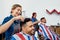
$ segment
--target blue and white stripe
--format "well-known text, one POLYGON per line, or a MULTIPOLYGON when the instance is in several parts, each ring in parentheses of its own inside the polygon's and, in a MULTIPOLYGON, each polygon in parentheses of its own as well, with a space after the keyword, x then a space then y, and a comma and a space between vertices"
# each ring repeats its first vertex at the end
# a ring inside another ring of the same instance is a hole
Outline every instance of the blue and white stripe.
MULTIPOLYGON (((39 30, 43 30, 38 32, 41 34, 44 34, 42 35, 46 38, 49 38, 50 40, 50 38, 44 26, 45 25, 40 24, 39 26, 39 30)), ((49 33, 52 38, 52 40, 57 40, 57 35, 51 32, 47 26, 47 29, 49 33)))
MULTIPOLYGON (((29 35, 25 34, 24 35, 21 31, 19 34, 22 34, 26 40, 33 40, 33 37, 29 35)), ((11 38, 11 40, 23 40, 16 34, 14 34, 11 38)), ((34 35, 34 40, 39 40, 35 37, 34 35)))

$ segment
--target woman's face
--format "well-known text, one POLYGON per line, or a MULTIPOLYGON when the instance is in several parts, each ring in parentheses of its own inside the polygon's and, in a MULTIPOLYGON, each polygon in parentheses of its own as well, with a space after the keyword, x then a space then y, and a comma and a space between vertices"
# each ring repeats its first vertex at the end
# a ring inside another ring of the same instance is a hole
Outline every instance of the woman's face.
POLYGON ((37 14, 36 15, 35 13, 34 18, 36 18, 37 14))
POLYGON ((14 16, 20 16, 18 15, 22 14, 22 7, 17 7, 13 10, 12 11, 14 16))

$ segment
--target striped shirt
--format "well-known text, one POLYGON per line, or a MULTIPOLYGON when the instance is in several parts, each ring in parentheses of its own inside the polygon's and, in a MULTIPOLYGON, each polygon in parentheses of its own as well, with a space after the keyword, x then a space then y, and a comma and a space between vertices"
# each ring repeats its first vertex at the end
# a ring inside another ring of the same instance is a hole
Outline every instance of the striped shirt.
POLYGON ((22 32, 15 34, 11 37, 11 40, 38 40, 35 36, 31 36, 27 34, 25 34, 22 32))
POLYGON ((54 33, 50 31, 48 27, 42 24, 39 25, 39 30, 38 30, 40 35, 41 33, 46 39, 55 40, 59 40, 58 36, 54 33))

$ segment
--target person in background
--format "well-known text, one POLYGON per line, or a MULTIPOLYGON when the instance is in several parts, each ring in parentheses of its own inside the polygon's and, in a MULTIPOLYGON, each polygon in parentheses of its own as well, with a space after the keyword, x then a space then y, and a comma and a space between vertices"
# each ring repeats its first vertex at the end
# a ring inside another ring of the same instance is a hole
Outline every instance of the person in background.
POLYGON ((32 21, 33 22, 34 22, 35 26, 34 24, 35 28, 36 32, 39 28, 38 24, 39 22, 36 17, 37 17, 37 13, 35 12, 32 13, 32 19, 31 17, 32 21))
POLYGON ((38 33, 39 25, 37 24, 41 21, 38 21, 36 17, 37 17, 37 13, 35 12, 32 13, 32 18, 31 18, 35 28, 35 35, 38 39, 38 33))
MULTIPOLYGON (((14 20, 14 21, 10 26, 6 32, 4 33, 5 35, 5 40, 10 40, 10 37, 14 34, 20 31, 20 21, 22 20, 14 20)), ((12 7, 11 11, 11 15, 7 17, 3 20, 2 24, 4 24, 11 20, 13 18, 19 16, 21 16, 22 12, 22 6, 18 4, 14 4, 12 7)), ((19 19, 21 19, 20 17, 19 19)))
POLYGON ((49 28, 51 32, 55 38, 54 40, 60 40, 59 36, 55 31, 53 26, 50 26, 49 28))
POLYGON ((43 16, 40 20, 39 31, 38 29, 39 33, 40 34, 44 36, 44 40, 58 40, 57 36, 56 38, 55 36, 50 30, 48 26, 46 26, 46 18, 44 17, 43 16))
POLYGON ((22 21, 20 24, 21 28, 22 26, 22 31, 13 35, 11 38, 11 40, 39 40, 33 35, 35 34, 35 30, 34 25, 31 19, 29 18, 25 18, 23 23, 22 21))

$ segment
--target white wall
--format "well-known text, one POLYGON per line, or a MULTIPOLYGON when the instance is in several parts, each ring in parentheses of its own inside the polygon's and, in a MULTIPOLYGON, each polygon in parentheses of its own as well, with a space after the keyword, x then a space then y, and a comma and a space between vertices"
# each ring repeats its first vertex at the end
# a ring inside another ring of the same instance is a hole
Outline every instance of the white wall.
POLYGON ((58 22, 60 22, 60 15, 54 14, 51 15, 47 14, 46 9, 48 9, 50 11, 54 9, 58 9, 56 10, 60 11, 60 0, 1 0, 0 3, 1 7, 0 5, 0 24, 1 24, 4 18, 10 14, 10 10, 12 5, 17 3, 22 5, 23 9, 25 12, 25 16, 31 17, 32 12, 37 12, 37 19, 40 19, 42 17, 46 17, 47 21, 47 25, 57 25, 58 22))

